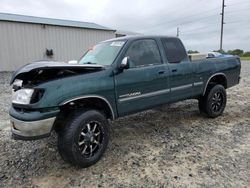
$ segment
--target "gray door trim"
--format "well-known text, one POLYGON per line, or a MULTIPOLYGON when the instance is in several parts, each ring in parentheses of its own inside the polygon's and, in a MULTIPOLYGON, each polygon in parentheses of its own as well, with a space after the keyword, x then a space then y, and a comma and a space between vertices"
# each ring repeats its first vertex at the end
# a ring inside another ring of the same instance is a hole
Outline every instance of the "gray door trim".
MULTIPOLYGON (((144 94, 140 94, 136 96, 133 96, 119 99, 118 101, 120 102, 124 102, 126 101, 138 99, 147 97, 151 97, 163 94, 169 93, 170 91, 170 89, 163 89, 165 90, 160 90, 153 92, 146 93, 144 94)), ((141 92, 136 92, 139 93, 141 92)))

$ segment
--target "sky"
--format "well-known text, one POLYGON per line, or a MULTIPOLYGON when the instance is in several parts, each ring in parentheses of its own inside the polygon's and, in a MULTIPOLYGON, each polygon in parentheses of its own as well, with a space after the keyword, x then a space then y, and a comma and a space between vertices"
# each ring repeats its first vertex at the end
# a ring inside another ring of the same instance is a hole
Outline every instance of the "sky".
MULTIPOLYGON (((220 32, 222 0, 161 0, 0 0, 0 12, 52 18, 80 21, 92 22, 117 30, 122 30, 146 34, 176 36, 178 26, 180 31, 179 36, 188 50, 196 50, 203 52, 215 50, 219 49, 220 41, 220 32)), ((226 50, 239 48, 245 51, 250 51, 250 0, 225 0, 225 12, 223 45, 223 49, 226 50)))

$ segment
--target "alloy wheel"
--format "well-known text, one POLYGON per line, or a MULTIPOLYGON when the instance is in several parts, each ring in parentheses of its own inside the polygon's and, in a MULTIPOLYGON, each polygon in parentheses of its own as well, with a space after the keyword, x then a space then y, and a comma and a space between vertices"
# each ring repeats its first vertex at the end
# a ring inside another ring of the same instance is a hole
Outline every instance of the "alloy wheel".
POLYGON ((214 112, 219 112, 221 110, 223 103, 223 94, 220 92, 216 92, 213 97, 212 100, 212 105, 211 103, 212 109, 214 112))
POLYGON ((87 123, 85 127, 81 130, 78 141, 78 145, 81 152, 81 155, 87 158, 89 158, 93 156, 100 150, 103 140, 103 132, 101 128, 101 124, 99 122, 93 121, 88 123, 87 123))

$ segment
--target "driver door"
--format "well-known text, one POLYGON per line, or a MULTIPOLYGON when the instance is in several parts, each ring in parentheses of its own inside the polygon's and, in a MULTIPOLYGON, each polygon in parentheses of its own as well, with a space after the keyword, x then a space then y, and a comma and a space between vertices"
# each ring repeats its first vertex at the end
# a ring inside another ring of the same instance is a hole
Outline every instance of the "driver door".
POLYGON ((126 52, 124 57, 128 57, 130 67, 119 74, 115 75, 115 83, 116 91, 117 107, 119 116, 125 115, 147 109, 168 102, 170 93, 169 84, 168 82, 169 74, 167 66, 162 61, 157 43, 154 39, 140 39, 132 42, 126 52))

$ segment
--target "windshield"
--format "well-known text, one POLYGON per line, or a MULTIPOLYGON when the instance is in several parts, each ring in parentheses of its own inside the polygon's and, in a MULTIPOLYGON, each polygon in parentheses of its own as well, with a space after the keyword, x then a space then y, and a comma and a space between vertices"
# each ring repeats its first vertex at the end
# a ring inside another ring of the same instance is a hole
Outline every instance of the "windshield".
POLYGON ((117 55, 122 47, 124 45, 125 41, 112 41, 108 42, 103 42, 98 44, 91 49, 86 52, 84 56, 80 59, 79 64, 92 64, 107 65, 111 65, 115 59, 117 55))

